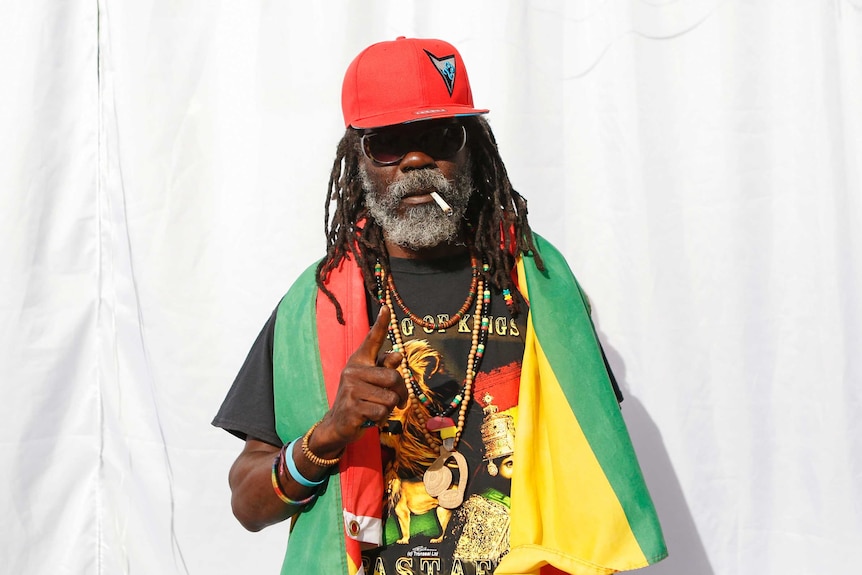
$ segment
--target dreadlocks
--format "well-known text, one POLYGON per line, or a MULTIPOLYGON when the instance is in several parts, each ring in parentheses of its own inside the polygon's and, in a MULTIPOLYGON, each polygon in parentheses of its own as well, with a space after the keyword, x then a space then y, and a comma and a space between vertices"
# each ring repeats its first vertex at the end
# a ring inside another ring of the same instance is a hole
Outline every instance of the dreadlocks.
MULTIPOLYGON (((490 265, 487 280, 499 290, 508 289, 514 293, 512 276, 516 254, 531 251, 539 270, 545 270, 540 254, 536 251, 527 217, 527 202, 512 186, 499 153, 496 140, 487 121, 482 116, 470 116, 462 120, 467 132, 467 144, 471 159, 473 183, 476 188, 468 204, 465 216, 469 230, 473 231, 472 244, 478 256, 490 265)), ((325 284, 328 274, 338 267, 342 260, 354 258, 362 272, 368 294, 376 294, 374 267, 378 260, 388 269, 389 261, 382 230, 366 213, 360 168, 361 156, 359 130, 348 128, 338 145, 328 185, 329 194, 325 204, 324 226, 327 239, 327 254, 317 266, 317 286, 334 303, 339 323, 344 323, 341 305, 325 284), (335 211, 329 211, 334 202, 335 211)), ((514 299, 513 315, 519 313, 518 298, 514 299)))

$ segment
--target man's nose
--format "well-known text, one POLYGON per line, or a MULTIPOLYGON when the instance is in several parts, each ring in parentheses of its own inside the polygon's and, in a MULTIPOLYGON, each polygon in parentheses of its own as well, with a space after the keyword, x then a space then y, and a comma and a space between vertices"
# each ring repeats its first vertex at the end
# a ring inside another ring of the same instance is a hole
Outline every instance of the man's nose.
POLYGON ((399 166, 402 171, 408 171, 436 167, 436 160, 428 154, 420 150, 415 150, 407 153, 401 161, 399 166))

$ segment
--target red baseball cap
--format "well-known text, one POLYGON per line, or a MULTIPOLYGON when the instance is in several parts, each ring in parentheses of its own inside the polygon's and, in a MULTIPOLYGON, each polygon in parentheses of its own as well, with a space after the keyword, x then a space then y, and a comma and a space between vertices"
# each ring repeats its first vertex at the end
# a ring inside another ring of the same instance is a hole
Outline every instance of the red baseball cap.
POLYGON ((489 110, 474 108, 467 72, 460 54, 450 43, 434 39, 417 39, 400 37, 395 40, 373 44, 361 52, 349 66, 345 75, 342 92, 342 108, 346 127, 371 128, 405 123, 419 120, 483 114, 489 110))

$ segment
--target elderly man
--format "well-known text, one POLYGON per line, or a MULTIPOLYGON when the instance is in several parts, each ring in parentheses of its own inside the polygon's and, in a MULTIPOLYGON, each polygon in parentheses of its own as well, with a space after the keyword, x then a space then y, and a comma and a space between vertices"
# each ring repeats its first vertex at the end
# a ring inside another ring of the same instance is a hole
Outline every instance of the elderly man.
POLYGON ((483 109, 474 108, 466 69, 457 49, 444 41, 401 38, 368 46, 349 66, 343 84, 342 102, 346 131, 338 146, 326 196, 326 256, 296 280, 262 331, 213 423, 245 439, 245 446, 229 473, 234 514, 251 531, 292 517, 293 525, 282 573, 372 574, 608 573, 645 566, 666 556, 660 529, 619 412, 619 394, 590 323, 588 303, 560 254, 529 227, 525 200, 512 188, 483 109))

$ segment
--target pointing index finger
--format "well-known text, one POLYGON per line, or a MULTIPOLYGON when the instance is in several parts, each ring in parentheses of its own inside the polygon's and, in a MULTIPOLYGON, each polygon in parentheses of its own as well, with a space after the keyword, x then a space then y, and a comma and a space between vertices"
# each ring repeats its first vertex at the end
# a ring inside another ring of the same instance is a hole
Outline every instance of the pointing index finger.
POLYGON ((367 335, 363 341, 351 357, 350 363, 357 363, 372 366, 376 365, 378 355, 387 335, 391 312, 387 305, 382 305, 375 321, 367 335))

